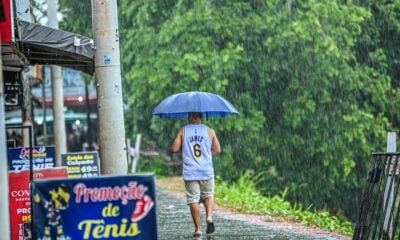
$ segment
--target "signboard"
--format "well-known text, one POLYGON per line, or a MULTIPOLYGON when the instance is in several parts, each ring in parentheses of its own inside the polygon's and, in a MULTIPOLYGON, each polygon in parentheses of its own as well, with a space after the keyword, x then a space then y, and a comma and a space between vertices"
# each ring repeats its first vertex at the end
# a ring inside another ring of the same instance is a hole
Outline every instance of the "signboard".
POLYGON ((0 29, 1 43, 9 43, 14 42, 14 30, 13 17, 12 4, 12 0, 0 0, 1 1, 2 1, 5 18, 5 20, 4 21, 0 21, 0 29))
POLYGON ((18 106, 22 105, 23 93, 23 89, 21 77, 22 77, 20 72, 15 72, 5 71, 3 72, 4 76, 4 87, 5 105, 8 106, 18 106))
MULTIPOLYGON (((33 165, 33 169, 39 169, 50 168, 55 167, 55 146, 36 146, 32 147, 33 165)), ((28 147, 20 147, 16 148, 9 148, 8 153, 9 166, 9 170, 13 171, 28 170, 30 169, 30 152, 28 147)))
POLYGON ((100 170, 98 158, 98 152, 81 152, 79 153, 70 153, 61 155, 62 165, 67 166, 68 170, 68 174, 69 178, 80 178, 85 177, 100 176, 100 170))
MULTIPOLYGON (((19 240, 32 239, 31 228, 31 214, 30 181, 30 171, 25 170, 23 171, 9 171, 8 175, 9 177, 9 191, 10 209, 11 229, 11 233, 12 239, 19 240)), ((35 170, 33 173, 33 179, 56 178, 67 178, 67 169, 64 167, 61 168, 56 168, 35 170)))
POLYGON ((76 179, 54 180, 45 180, 33 181, 32 186, 34 199, 33 204, 34 235, 33 239, 39 240, 50 239, 78 239, 82 240, 91 239, 126 239, 149 240, 157 240, 157 232, 154 175, 123 175, 121 176, 107 176, 76 179))

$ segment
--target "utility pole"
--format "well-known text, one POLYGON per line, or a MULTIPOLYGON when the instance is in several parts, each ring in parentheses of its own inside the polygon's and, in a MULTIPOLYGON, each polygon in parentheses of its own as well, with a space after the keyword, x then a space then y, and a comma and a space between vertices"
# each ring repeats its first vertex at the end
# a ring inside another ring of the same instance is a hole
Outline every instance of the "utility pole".
POLYGON ((11 236, 10 226, 9 203, 9 193, 8 176, 7 155, 6 134, 5 125, 4 92, 4 88, 2 63, 1 46, 0 49, 0 159, 3 159, 0 162, 0 203, 1 201, 0 208, 0 230, 2 239, 6 240, 10 240, 11 236))
MULTIPOLYGON (((56 154, 56 166, 61 166, 61 154, 65 154, 67 152, 66 147, 66 133, 64 111, 63 81, 61 73, 61 67, 53 65, 51 67, 52 98, 53 104, 53 121, 54 139, 56 154)), ((47 0, 47 6, 48 26, 55 29, 58 29, 58 22, 57 18, 58 8, 58 0, 47 0)))
POLYGON ((127 174, 127 162, 124 119, 122 93, 120 63, 119 40, 117 6, 117 0, 92 0, 92 21, 94 40, 96 49, 95 56, 95 72, 97 91, 97 101, 99 128, 99 138, 101 166, 101 170, 102 174, 127 174))
MULTIPOLYGON (((22 79, 23 93, 22 116, 22 118, 23 126, 28 127, 33 127, 32 114, 33 109, 32 109, 31 82, 30 78, 29 78, 25 72, 20 72, 19 77, 20 78, 22 79)), ((22 145, 23 147, 27 147, 29 146, 29 142, 32 141, 32 136, 30 136, 28 128, 24 128, 23 131, 23 141, 22 145)))

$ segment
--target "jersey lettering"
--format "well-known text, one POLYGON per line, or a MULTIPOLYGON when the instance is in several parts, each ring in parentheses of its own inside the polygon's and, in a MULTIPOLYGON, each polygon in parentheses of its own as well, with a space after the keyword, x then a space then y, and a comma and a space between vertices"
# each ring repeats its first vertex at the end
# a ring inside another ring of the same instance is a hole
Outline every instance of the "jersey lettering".
POLYGON ((202 157, 202 152, 201 145, 196 143, 196 144, 193 145, 193 153, 196 159, 198 159, 202 157))

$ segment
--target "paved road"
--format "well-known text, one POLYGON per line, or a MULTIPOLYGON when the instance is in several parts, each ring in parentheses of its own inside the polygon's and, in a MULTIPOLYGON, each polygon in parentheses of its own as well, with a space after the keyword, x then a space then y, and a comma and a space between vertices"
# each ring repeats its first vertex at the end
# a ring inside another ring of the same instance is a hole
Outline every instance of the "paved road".
POLYGON ((236 240, 245 240, 243 239, 255 240, 336 240, 337 238, 326 236, 301 235, 299 234, 276 230, 266 226, 251 224, 241 220, 234 220, 231 216, 220 213, 216 213, 214 216, 214 220, 216 229, 215 233, 207 236, 205 233, 205 219, 204 208, 201 209, 201 213, 203 236, 202 238, 192 238, 193 229, 193 225, 188 206, 186 204, 184 200, 171 195, 158 189, 157 196, 158 228, 159 240, 192 239, 200 240, 201 239, 236 240))

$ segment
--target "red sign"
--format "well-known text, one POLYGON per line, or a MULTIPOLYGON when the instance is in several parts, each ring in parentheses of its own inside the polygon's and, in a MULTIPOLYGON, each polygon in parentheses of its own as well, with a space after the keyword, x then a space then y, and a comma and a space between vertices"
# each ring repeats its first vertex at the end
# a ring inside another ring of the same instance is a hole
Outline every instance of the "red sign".
POLYGON ((11 5, 12 0, 0 0, 3 4, 3 6, 5 17, 5 21, 0 22, 0 27, 1 43, 7 43, 14 42, 14 32, 13 28, 12 3, 11 5))
MULTIPOLYGON (((10 209, 11 229, 12 239, 18 240, 31 239, 31 205, 30 182, 30 170, 25 170, 23 171, 9 171, 9 189, 10 209)), ((67 178, 68 175, 66 166, 61 168, 56 168, 40 169, 33 171, 33 179, 44 179, 67 178)))

